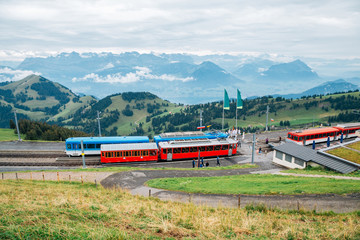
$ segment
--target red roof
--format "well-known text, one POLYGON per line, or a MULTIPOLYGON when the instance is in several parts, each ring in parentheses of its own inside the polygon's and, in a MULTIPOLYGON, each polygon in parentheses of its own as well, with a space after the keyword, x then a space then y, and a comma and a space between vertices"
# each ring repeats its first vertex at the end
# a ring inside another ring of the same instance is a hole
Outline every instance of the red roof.
POLYGON ((287 133, 290 134, 298 136, 304 136, 317 134, 321 134, 325 133, 336 132, 340 130, 335 128, 329 127, 325 127, 327 128, 321 128, 313 129, 303 130, 299 132, 294 131, 287 133))

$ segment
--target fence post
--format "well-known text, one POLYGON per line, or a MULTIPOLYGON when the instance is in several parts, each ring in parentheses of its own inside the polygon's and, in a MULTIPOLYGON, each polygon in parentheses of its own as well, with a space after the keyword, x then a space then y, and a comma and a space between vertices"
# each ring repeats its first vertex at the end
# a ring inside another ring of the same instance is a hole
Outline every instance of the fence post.
POLYGON ((33 180, 32 173, 31 171, 30 173, 30 180, 32 181, 33 180))
POLYGON ((300 208, 299 199, 298 201, 297 199, 297 209, 299 212, 300 208))
POLYGON ((16 180, 18 180, 18 173, 16 171, 16 180))
POLYGON ((42 174, 43 181, 45 181, 44 171, 42 174))
POLYGON ((97 188, 97 182, 95 178, 95 185, 97 188))
POLYGON ((83 176, 81 174, 81 182, 83 185, 83 176))
POLYGON ((238 208, 240 208, 241 202, 241 197, 242 196, 238 195, 238 208))
POLYGON ((60 181, 59 176, 59 172, 57 172, 57 181, 59 182, 60 181))
POLYGON ((2 173, 2 180, 4 180, 4 173, 2 173))
POLYGON ((149 197, 151 197, 151 189, 149 189, 149 197))

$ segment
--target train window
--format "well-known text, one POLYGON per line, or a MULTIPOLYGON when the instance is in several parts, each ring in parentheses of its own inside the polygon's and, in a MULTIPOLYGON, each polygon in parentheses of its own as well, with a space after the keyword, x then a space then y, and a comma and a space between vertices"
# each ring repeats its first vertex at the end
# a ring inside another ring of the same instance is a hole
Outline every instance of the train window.
POLYGON ((221 149, 221 145, 218 145, 214 147, 215 152, 216 151, 219 151, 221 149))
POLYGON ((189 152, 189 148, 187 147, 183 148, 182 148, 181 152, 184 153, 188 153, 189 152))
POLYGON ((71 144, 67 144, 67 149, 71 149, 71 144))
POLYGON ((172 149, 167 149, 167 153, 172 153, 172 149))
POLYGON ((298 141, 298 137, 296 136, 294 136, 294 140, 297 141, 298 141))
POLYGON ((291 134, 290 134, 288 134, 288 138, 290 138, 291 140, 292 136, 291 134))
POLYGON ((228 145, 222 145, 222 150, 228 150, 228 145))
POLYGON ((310 136, 305 136, 305 140, 309 140, 310 138, 310 136))
POLYGON ((132 151, 132 156, 140 156, 140 151, 132 151))
POLYGON ((131 153, 130 151, 124 151, 124 157, 128 157, 132 154, 131 153))
POLYGON ((301 137, 299 137, 299 141, 302 141, 303 138, 301 137))
POLYGON ((163 154, 166 154, 166 149, 163 149, 163 154))
POLYGON ((87 148, 90 149, 94 149, 95 148, 95 144, 87 144, 87 148))
POLYGON ((206 151, 213 151, 213 146, 207 146, 206 149, 206 151))
POLYGON ((95 148, 100 149, 101 148, 101 144, 96 144, 95 148))
POLYGON ((174 154, 181 153, 181 148, 174 148, 173 151, 174 154))
POLYGON ((205 151, 205 146, 201 146, 200 149, 200 151, 205 151))
POLYGON ((310 139, 314 139, 314 135, 309 136, 312 138, 310 139))
POLYGON ((156 152, 157 151, 153 150, 148 151, 150 152, 150 156, 156 156, 156 152))
POLYGON ((319 135, 317 134, 316 133, 314 138, 318 138, 319 135))
POLYGON ((148 156, 149 155, 148 150, 142 150, 141 153, 142 156, 148 156))
POLYGON ((190 150, 190 152, 197 152, 197 147, 191 147, 190 150))

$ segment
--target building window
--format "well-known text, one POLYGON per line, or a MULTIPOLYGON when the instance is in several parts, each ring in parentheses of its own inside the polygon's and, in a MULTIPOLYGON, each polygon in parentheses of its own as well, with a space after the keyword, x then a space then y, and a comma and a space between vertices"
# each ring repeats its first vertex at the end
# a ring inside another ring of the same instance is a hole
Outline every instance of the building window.
POLYGON ((287 155, 286 153, 285 157, 285 161, 290 162, 291 164, 292 160, 292 156, 291 155, 287 155))
POLYGON ((304 161, 300 159, 297 158, 296 157, 294 162, 296 162, 294 163, 302 167, 304 166, 304 161))
POLYGON ((277 158, 281 160, 283 159, 283 153, 282 152, 276 151, 276 156, 275 154, 276 158, 277 158))

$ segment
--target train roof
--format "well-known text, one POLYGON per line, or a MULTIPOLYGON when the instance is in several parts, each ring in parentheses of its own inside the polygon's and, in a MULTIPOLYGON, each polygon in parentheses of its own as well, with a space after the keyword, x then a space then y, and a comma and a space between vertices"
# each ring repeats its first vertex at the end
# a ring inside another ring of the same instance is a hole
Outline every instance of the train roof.
POLYGON ((225 138, 227 139, 205 139, 187 140, 175 141, 163 142, 159 142, 159 147, 164 148, 183 147, 203 146, 223 145, 224 144, 234 144, 238 142, 233 139, 229 138, 225 138))
POLYGON ((315 134, 320 134, 324 133, 333 132, 339 131, 339 129, 331 127, 325 127, 325 128, 307 129, 308 130, 292 131, 288 132, 288 134, 291 134, 299 136, 305 136, 315 134))
POLYGON ((180 139, 199 139, 197 138, 206 139, 224 138, 228 137, 228 135, 224 133, 220 132, 212 132, 206 133, 199 131, 189 131, 187 132, 179 132, 163 133, 159 135, 154 137, 154 141, 158 143, 162 141, 168 141, 180 139))
POLYGON ((344 129, 353 128, 360 127, 360 123, 359 122, 357 123, 349 123, 339 124, 335 127, 343 128, 344 129))
POLYGON ((115 136, 113 137, 74 137, 66 139, 66 143, 80 143, 82 139, 84 143, 92 143, 90 142, 97 143, 120 143, 125 142, 123 143, 140 142, 149 142, 149 138, 146 136, 115 136))
POLYGON ((102 144, 101 147, 101 151, 117 151, 134 150, 156 150, 158 149, 156 143, 130 143, 128 144, 102 144))

